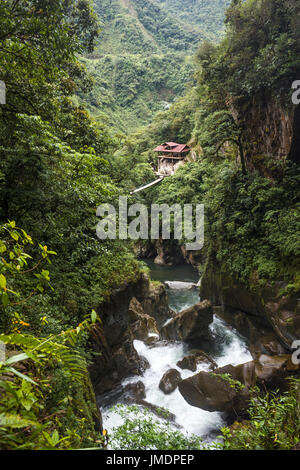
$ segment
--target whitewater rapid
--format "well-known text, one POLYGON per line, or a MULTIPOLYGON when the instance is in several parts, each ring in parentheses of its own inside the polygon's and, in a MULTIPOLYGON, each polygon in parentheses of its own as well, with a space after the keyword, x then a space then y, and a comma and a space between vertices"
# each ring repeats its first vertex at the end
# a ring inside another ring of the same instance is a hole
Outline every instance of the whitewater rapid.
MULTIPOLYGON (((162 377, 170 368, 177 369, 180 373, 183 379, 187 378, 203 370, 208 370, 208 365, 204 363, 199 364, 196 372, 192 372, 188 370, 183 370, 177 367, 176 363, 184 358, 189 352, 184 345, 180 343, 163 344, 158 346, 152 347, 146 345, 141 341, 135 340, 134 346, 139 355, 145 357, 150 364, 150 368, 146 370, 143 376, 131 377, 124 381, 123 386, 140 381, 144 382, 146 395, 145 400, 150 403, 166 409, 176 416, 176 423, 185 431, 190 434, 196 434, 200 436, 206 436, 220 427, 224 424, 221 413, 217 412, 208 412, 204 410, 190 406, 184 399, 177 388, 172 394, 168 395, 164 394, 158 387, 160 381, 162 377)), ((216 330, 220 334, 223 330, 226 340, 222 353, 219 357, 213 356, 213 360, 221 367, 228 364, 236 365, 253 360, 242 339, 234 330, 228 329, 222 321, 215 316, 214 321, 210 327, 213 334, 216 330)), ((114 427, 120 425, 122 421, 116 413, 105 410, 104 414, 105 426, 110 430, 114 427)))
MULTIPOLYGON (((139 355, 145 357, 150 364, 150 368, 146 370, 143 376, 128 377, 122 385, 132 384, 141 380, 145 386, 146 401, 161 408, 165 408, 176 417, 176 428, 180 427, 182 431, 188 434, 195 434, 204 438, 217 431, 224 423, 221 412, 209 412, 189 405, 184 399, 177 388, 172 394, 166 395, 159 388, 159 383, 165 372, 172 368, 179 371, 183 380, 201 371, 208 370, 208 365, 204 363, 199 364, 196 372, 180 369, 176 364, 190 352, 186 344, 177 342, 173 343, 161 342, 148 346, 144 342, 136 340, 133 345, 139 355)), ((247 348, 245 341, 238 333, 219 318, 215 316, 210 328, 212 337, 216 345, 216 349, 209 354, 219 367, 229 364, 236 365, 253 360, 247 348)), ((172 289, 172 281, 170 281, 168 290, 169 302, 172 308, 180 311, 199 302, 199 290, 189 284, 185 287, 184 282, 176 283, 176 288, 172 289)), ((120 416, 113 411, 107 409, 102 410, 105 426, 110 431, 122 423, 120 416)))

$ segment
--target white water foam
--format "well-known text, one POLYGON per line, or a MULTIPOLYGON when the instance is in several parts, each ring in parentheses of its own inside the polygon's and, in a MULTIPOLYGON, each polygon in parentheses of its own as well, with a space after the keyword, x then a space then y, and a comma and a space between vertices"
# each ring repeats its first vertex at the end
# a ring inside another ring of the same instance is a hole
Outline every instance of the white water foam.
POLYGON ((210 327, 213 335, 217 335, 222 337, 223 343, 222 352, 218 357, 214 357, 215 362, 221 367, 230 364, 234 366, 245 363, 253 359, 249 351, 246 346, 245 341, 238 332, 234 329, 229 327, 224 321, 219 318, 215 316, 213 322, 210 327))
MULTIPOLYGON (((122 383, 125 385, 142 380, 145 386, 146 396, 146 401, 159 407, 165 408, 176 416, 176 422, 187 434, 196 434, 201 436, 205 436, 219 428, 224 424, 220 413, 216 412, 209 412, 189 405, 183 398, 178 389, 171 394, 165 395, 159 388, 159 383, 165 372, 171 368, 176 369, 179 371, 183 379, 187 378, 203 370, 208 370, 208 365, 204 363, 199 364, 196 372, 181 369, 177 367, 176 363, 182 359, 187 353, 185 346, 180 343, 176 343, 162 344, 158 346, 147 346, 141 341, 135 340, 134 346, 139 355, 144 356, 150 364, 150 368, 144 373, 143 377, 132 377, 127 379, 122 383)), ((234 329, 230 329, 221 319, 215 317, 211 327, 212 333, 223 337, 225 342, 222 352, 219 357, 214 357, 219 367, 229 364, 236 365, 246 362, 252 359, 250 354, 246 347, 243 339, 234 329)), ((114 412, 104 413, 105 424, 108 429, 119 426, 123 421, 118 414, 114 412)))
MULTIPOLYGON (((177 367, 176 363, 184 358, 188 353, 187 346, 181 343, 160 343, 148 346, 141 341, 135 340, 134 346, 139 355, 145 357, 150 365, 142 377, 138 376, 128 378, 124 381, 123 386, 140 381, 144 382, 146 394, 146 401, 161 408, 164 408, 176 416, 176 424, 180 426, 183 432, 200 436, 205 436, 218 429, 224 424, 221 413, 217 412, 209 412, 189 405, 183 398, 178 389, 166 396, 159 388, 159 382, 166 371, 172 368, 179 371, 183 380, 203 370, 209 370, 206 363, 199 364, 196 372, 181 369, 177 367)), ((217 346, 217 352, 211 355, 220 368, 228 364, 237 365, 252 360, 251 354, 247 349, 244 339, 239 335, 237 331, 231 328, 222 320, 215 316, 210 328, 213 337, 217 346)), ((168 293, 170 306, 176 311, 181 311, 199 302, 199 292, 191 282, 165 281, 168 293)), ((121 425, 123 421, 117 412, 103 409, 103 417, 106 429, 110 430, 121 425)))
POLYGON ((202 370, 208 370, 207 364, 200 364, 196 372, 192 372, 187 370, 183 370, 176 366, 177 362, 183 359, 186 354, 184 346, 179 343, 173 343, 156 347, 149 347, 140 341, 135 341, 134 345, 139 355, 146 357, 150 364, 150 368, 145 373, 142 379, 146 390, 146 401, 158 406, 166 409, 176 416, 176 421, 186 432, 201 435, 207 434, 214 430, 222 424, 222 420, 219 413, 212 413, 190 406, 183 398, 177 388, 172 394, 166 395, 160 390, 158 385, 162 377, 170 368, 177 369, 180 373, 183 379, 187 378, 202 370))

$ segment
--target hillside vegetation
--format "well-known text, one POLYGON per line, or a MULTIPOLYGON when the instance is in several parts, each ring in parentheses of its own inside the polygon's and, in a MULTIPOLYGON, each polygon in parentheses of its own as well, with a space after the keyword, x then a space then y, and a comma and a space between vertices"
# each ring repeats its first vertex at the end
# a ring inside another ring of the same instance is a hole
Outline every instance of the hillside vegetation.
MULTIPOLYGON (((300 228, 299 107, 291 104, 291 83, 300 76, 299 31, 300 6, 291 0, 233 0, 226 14, 226 37, 218 44, 214 43, 222 32, 221 19, 226 1, 192 1, 101 0, 94 2, 102 24, 100 39, 98 18, 89 0, 35 0, 28 2, 4 0, 0 4, 0 78, 7 86, 7 104, 0 107, 0 342, 5 343, 7 355, 0 360, 0 450, 41 450, 103 448, 102 423, 88 371, 99 355, 91 345, 91 337, 100 331, 98 343, 110 342, 102 333, 103 324, 113 337, 117 329, 110 321, 111 309, 105 326, 104 306, 113 304, 112 295, 137 283, 143 276, 142 266, 135 256, 132 243, 122 240, 99 240, 96 235, 96 208, 103 203, 118 205, 119 196, 154 178, 155 157, 151 149, 165 140, 189 142, 200 158, 183 166, 174 177, 167 178, 158 186, 130 198, 129 202, 205 204, 206 222, 205 244, 198 267, 205 280, 212 273, 217 273, 238 284, 242 292, 259 293, 262 307, 266 304, 262 294, 264 287, 279 288, 269 302, 285 300, 282 319, 272 307, 271 312, 280 323, 280 331, 289 335, 283 346, 290 352, 290 338, 299 335, 300 253, 299 234, 300 228), (282 121, 290 132, 292 152, 281 144, 282 121), (135 128, 129 136, 115 135, 116 129, 124 130, 135 128), (197 74, 186 93, 185 87, 194 68, 197 74), (94 90, 82 61, 94 77, 94 90), (190 57, 197 49, 197 58, 193 66, 190 57), (93 119, 85 106, 85 101, 98 120, 93 119), (138 126, 151 120, 148 125, 137 130, 138 126), (212 41, 198 45, 205 38, 212 41)), ((233 432, 225 429, 225 449, 290 449, 299 444, 299 379, 294 379, 284 395, 258 390, 259 395, 251 403, 248 421, 233 432)), ((154 442, 157 447, 199 449, 199 443, 146 420, 140 424, 130 419, 124 422, 139 430, 142 445, 154 442)), ((137 442, 133 427, 119 429, 124 448, 135 448, 137 442)), ((125 307, 124 326, 127 332, 127 312, 125 307)))
POLYGON ((140 183, 143 177, 138 171, 133 174, 129 156, 133 154, 139 157, 140 172, 145 168, 141 163, 150 162, 156 164, 152 148, 159 142, 169 140, 189 142, 200 155, 199 160, 180 169, 173 178, 169 178, 143 196, 149 201, 163 203, 203 202, 207 204, 207 253, 220 262, 222 267, 246 284, 251 283, 252 277, 266 279, 285 279, 299 289, 299 172, 296 163, 299 163, 299 152, 282 155, 282 143, 276 141, 281 120, 271 117, 268 123, 262 120, 258 110, 265 104, 270 114, 278 107, 288 116, 293 116, 290 86, 300 71, 299 48, 299 8, 287 0, 283 3, 272 0, 257 2, 249 1, 234 2, 226 13, 227 35, 219 45, 204 43, 197 52, 197 84, 166 111, 157 114, 148 126, 132 134, 115 156, 125 162, 123 185, 128 188, 140 183), (265 151, 265 141, 270 137, 274 139, 274 153, 265 151), (253 135, 248 131, 253 123, 253 116, 259 121, 254 123, 261 134, 253 135))
POLYGON ((93 53, 87 56, 83 60, 94 80, 94 90, 88 95, 81 96, 87 104, 92 113, 99 117, 105 115, 109 122, 118 129, 124 131, 136 129, 140 125, 150 122, 156 112, 168 108, 175 99, 183 95, 187 85, 193 82, 193 62, 191 57, 194 53, 199 43, 205 40, 218 40, 223 32, 224 9, 229 0, 199 0, 195 2, 179 1, 169 1, 159 2, 151 0, 95 0, 95 8, 101 20, 102 29, 98 45, 93 53))

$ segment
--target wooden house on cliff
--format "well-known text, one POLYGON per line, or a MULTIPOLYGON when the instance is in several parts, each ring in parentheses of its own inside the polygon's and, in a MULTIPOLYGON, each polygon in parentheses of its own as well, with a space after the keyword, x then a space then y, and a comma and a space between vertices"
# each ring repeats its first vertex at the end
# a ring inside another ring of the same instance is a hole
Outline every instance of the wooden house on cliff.
POLYGON ((186 144, 180 144, 173 142, 167 142, 163 144, 156 147, 153 151, 158 153, 158 165, 157 176, 170 176, 174 174, 178 168, 184 164, 191 150, 186 144))

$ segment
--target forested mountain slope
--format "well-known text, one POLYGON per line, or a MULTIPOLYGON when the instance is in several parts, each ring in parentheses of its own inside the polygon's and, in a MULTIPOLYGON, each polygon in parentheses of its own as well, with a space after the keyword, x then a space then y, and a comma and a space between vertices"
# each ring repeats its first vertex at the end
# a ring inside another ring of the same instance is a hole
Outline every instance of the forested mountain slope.
POLYGON ((223 32, 224 9, 229 4, 228 0, 167 1, 139 0, 95 0, 95 8, 102 23, 102 30, 96 50, 83 60, 95 81, 94 90, 87 96, 80 96, 87 102, 90 109, 97 116, 107 114, 112 124, 123 131, 136 128, 140 125, 150 122, 155 112, 166 109, 176 97, 183 95, 186 85, 193 80, 193 65, 191 57, 199 44, 205 40, 217 40, 223 32))
POLYGON ((228 6, 230 2, 226 0, 186 0, 188 1, 180 0, 159 0, 160 5, 165 9, 172 12, 173 16, 175 14, 178 19, 188 24, 200 32, 204 34, 212 40, 218 40, 219 38, 220 31, 222 31, 224 26, 224 9, 228 6))
MULTIPOLYGON (((0 108, 0 450, 115 449, 98 409, 106 404, 94 396, 101 391, 116 394, 123 379, 144 373, 149 361, 134 348, 135 339, 155 347, 149 337, 150 330, 167 342, 159 324, 175 324, 164 286, 148 279, 144 266, 136 257, 137 252, 144 257, 159 254, 159 261, 182 261, 183 257, 197 266, 201 279, 200 297, 206 310, 205 330, 195 321, 198 338, 187 328, 189 338, 213 342, 219 348, 219 335, 212 337, 208 328, 214 310, 245 337, 258 368, 237 366, 243 375, 256 380, 256 369, 263 381, 254 388, 237 416, 236 405, 247 387, 226 373, 212 379, 219 384, 204 396, 212 402, 216 391, 230 390, 224 408, 217 407, 216 411, 230 411, 238 427, 221 429, 225 440, 216 444, 218 449, 299 449, 300 423, 299 405, 300 363, 291 363, 293 344, 300 336, 300 158, 300 104, 292 100, 292 83, 300 77, 300 4, 290 0, 233 0, 226 14, 227 34, 219 44, 206 43, 196 46, 205 36, 215 40, 218 29, 209 27, 214 18, 218 26, 223 1, 96 1, 103 32, 98 40, 98 22, 90 0, 0 1, 0 80, 6 84, 6 104, 0 108), (186 240, 142 241, 140 245, 121 239, 98 240, 96 210, 102 203, 118 207, 120 197, 155 177, 154 145, 165 140, 189 142, 198 158, 185 164, 175 175, 141 193, 130 195, 128 204, 205 204, 205 244, 200 252, 185 252, 186 240), (157 113, 151 123, 129 135, 114 136, 116 128, 127 130, 149 120, 153 112, 180 95, 192 69, 189 59, 197 47, 195 84, 167 110, 157 113), (96 77, 96 89, 88 95, 90 81, 80 61, 82 57, 96 77), (89 104, 98 121, 92 119, 84 106, 79 106, 74 97, 89 104), (205 23, 199 17, 205 8, 205 23)), ((130 427, 119 426, 117 448, 132 450, 142 446, 148 450, 199 450, 199 436, 186 437, 179 428, 171 434, 149 420, 136 422, 129 414, 130 427)), ((147 396, 136 402, 156 412, 147 396)), ((173 421, 173 411, 160 409, 160 416, 173 421)), ((182 342, 184 322, 174 332, 182 342)), ((180 404, 180 414, 187 416, 180 404)))

